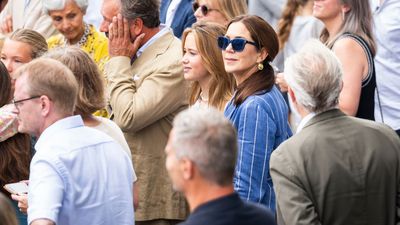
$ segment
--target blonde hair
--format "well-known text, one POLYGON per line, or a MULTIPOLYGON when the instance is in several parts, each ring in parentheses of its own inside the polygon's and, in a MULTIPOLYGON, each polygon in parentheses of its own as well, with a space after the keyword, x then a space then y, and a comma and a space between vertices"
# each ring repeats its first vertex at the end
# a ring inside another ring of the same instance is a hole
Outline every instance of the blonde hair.
POLYGON ((27 92, 32 96, 46 95, 54 104, 57 112, 64 115, 69 115, 74 113, 78 90, 78 84, 71 70, 57 60, 45 58, 38 58, 22 66, 16 71, 17 77, 27 74, 27 92))
POLYGON ((236 17, 236 16, 243 15, 247 14, 248 10, 247 1, 245 0, 219 0, 217 1, 216 1, 219 7, 218 7, 221 12, 225 17, 228 21, 229 21, 236 17))
POLYGON ((344 19, 341 25, 341 27, 338 33, 335 37, 330 37, 327 29, 326 28, 321 32, 320 40, 324 43, 330 48, 332 48, 336 40, 344 33, 348 32, 359 36, 366 41, 374 56, 376 52, 376 47, 372 32, 372 14, 369 1, 361 0, 339 0, 341 5, 345 4, 349 6, 350 10, 343 15, 344 19))
MULTIPOLYGON (((185 30, 182 36, 182 49, 185 44, 187 35, 191 33, 194 35, 197 48, 202 60, 204 66, 210 75, 208 90, 202 90, 208 92, 209 101, 208 104, 221 110, 223 110, 225 105, 229 100, 232 94, 235 84, 234 77, 225 71, 223 60, 222 53, 217 44, 217 37, 225 34, 225 28, 221 25, 211 22, 204 22, 200 21, 192 25, 192 27, 185 30)), ((198 81, 192 82, 189 94, 189 104, 192 105, 198 100, 201 90, 198 81)))
POLYGON ((31 48, 31 55, 30 55, 32 59, 38 58, 48 51, 48 45, 45 38, 39 33, 33 30, 29 29, 17 29, 12 33, 8 39, 11 40, 20 42, 28 44, 31 48))
POLYGON ((67 66, 73 73, 78 83, 78 95, 76 107, 74 113, 79 115, 86 116, 91 114, 98 110, 104 108, 106 104, 105 97, 104 82, 100 74, 100 72, 97 66, 91 57, 85 52, 79 48, 71 46, 72 47, 59 48, 55 48, 48 53, 43 57, 54 59, 59 61, 67 66))

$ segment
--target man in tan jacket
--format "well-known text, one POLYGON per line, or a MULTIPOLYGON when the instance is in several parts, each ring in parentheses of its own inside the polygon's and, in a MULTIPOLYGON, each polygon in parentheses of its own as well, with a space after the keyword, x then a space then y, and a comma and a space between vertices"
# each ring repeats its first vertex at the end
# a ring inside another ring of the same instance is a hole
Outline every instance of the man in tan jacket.
POLYGON ((342 68, 336 56, 319 41, 315 40, 304 46, 300 52, 287 60, 285 66, 285 78, 289 86, 288 93, 293 103, 303 118, 299 126, 297 134, 279 146, 272 154, 270 162, 270 171, 277 199, 277 205, 276 212, 278 225, 318 225, 323 224, 336 225, 363 224, 386 225, 399 223, 400 201, 400 140, 394 131, 387 126, 383 124, 347 116, 338 109, 338 102, 342 84, 342 68))
POLYGON ((164 165, 166 157, 164 151, 174 116, 180 111, 187 107, 186 86, 180 61, 182 57, 181 42, 175 37, 170 29, 160 26, 159 17, 159 0, 104 0, 102 7, 102 14, 104 18, 100 30, 107 33, 109 37, 109 53, 111 58, 104 70, 108 80, 109 99, 113 119, 123 130, 131 150, 136 173, 138 177, 137 186, 139 193, 139 206, 135 213, 136 224, 174 224, 185 219, 188 213, 187 205, 183 196, 173 190, 171 183, 164 165))

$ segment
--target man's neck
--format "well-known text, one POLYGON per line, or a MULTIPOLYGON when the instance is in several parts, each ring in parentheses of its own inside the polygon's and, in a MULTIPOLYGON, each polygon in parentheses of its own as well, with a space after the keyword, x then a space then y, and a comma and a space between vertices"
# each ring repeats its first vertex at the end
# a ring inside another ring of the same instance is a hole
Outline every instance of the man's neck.
POLYGON ((142 45, 144 45, 146 43, 161 30, 160 27, 153 28, 149 28, 143 27, 143 33, 145 33, 145 37, 143 38, 142 45))
POLYGON ((223 187, 208 182, 206 183, 202 182, 204 183, 197 183, 190 188, 189 187, 190 190, 185 191, 185 194, 190 207, 190 211, 192 212, 201 205, 213 200, 229 195, 235 192, 232 185, 230 185, 223 187))

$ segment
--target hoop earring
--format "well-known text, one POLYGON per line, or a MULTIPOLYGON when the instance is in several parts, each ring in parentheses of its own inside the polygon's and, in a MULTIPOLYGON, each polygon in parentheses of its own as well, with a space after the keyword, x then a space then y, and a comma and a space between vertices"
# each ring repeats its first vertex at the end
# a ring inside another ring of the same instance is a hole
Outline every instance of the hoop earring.
POLYGON ((257 70, 261 70, 260 71, 264 69, 264 65, 262 63, 258 63, 257 68, 259 69, 257 70))

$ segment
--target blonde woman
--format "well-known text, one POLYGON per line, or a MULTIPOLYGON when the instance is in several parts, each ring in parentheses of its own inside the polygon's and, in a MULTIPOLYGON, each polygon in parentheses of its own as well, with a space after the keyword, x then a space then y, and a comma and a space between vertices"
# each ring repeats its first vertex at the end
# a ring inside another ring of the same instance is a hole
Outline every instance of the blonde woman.
POLYGON ((229 100, 232 94, 234 87, 234 78, 225 71, 222 57, 222 53, 215 42, 218 36, 224 35, 225 31, 224 27, 216 23, 206 22, 197 22, 192 27, 185 30, 183 34, 183 49, 184 55, 182 61, 184 69, 184 75, 185 79, 191 81, 191 86, 189 94, 189 104, 193 106, 193 107, 212 106, 222 111, 229 100))
POLYGON ((199 21, 210 21, 218 23, 222 25, 227 25, 230 20, 237 16, 247 14, 248 9, 246 0, 195 0, 193 3, 193 8, 194 14, 198 22, 199 21))

